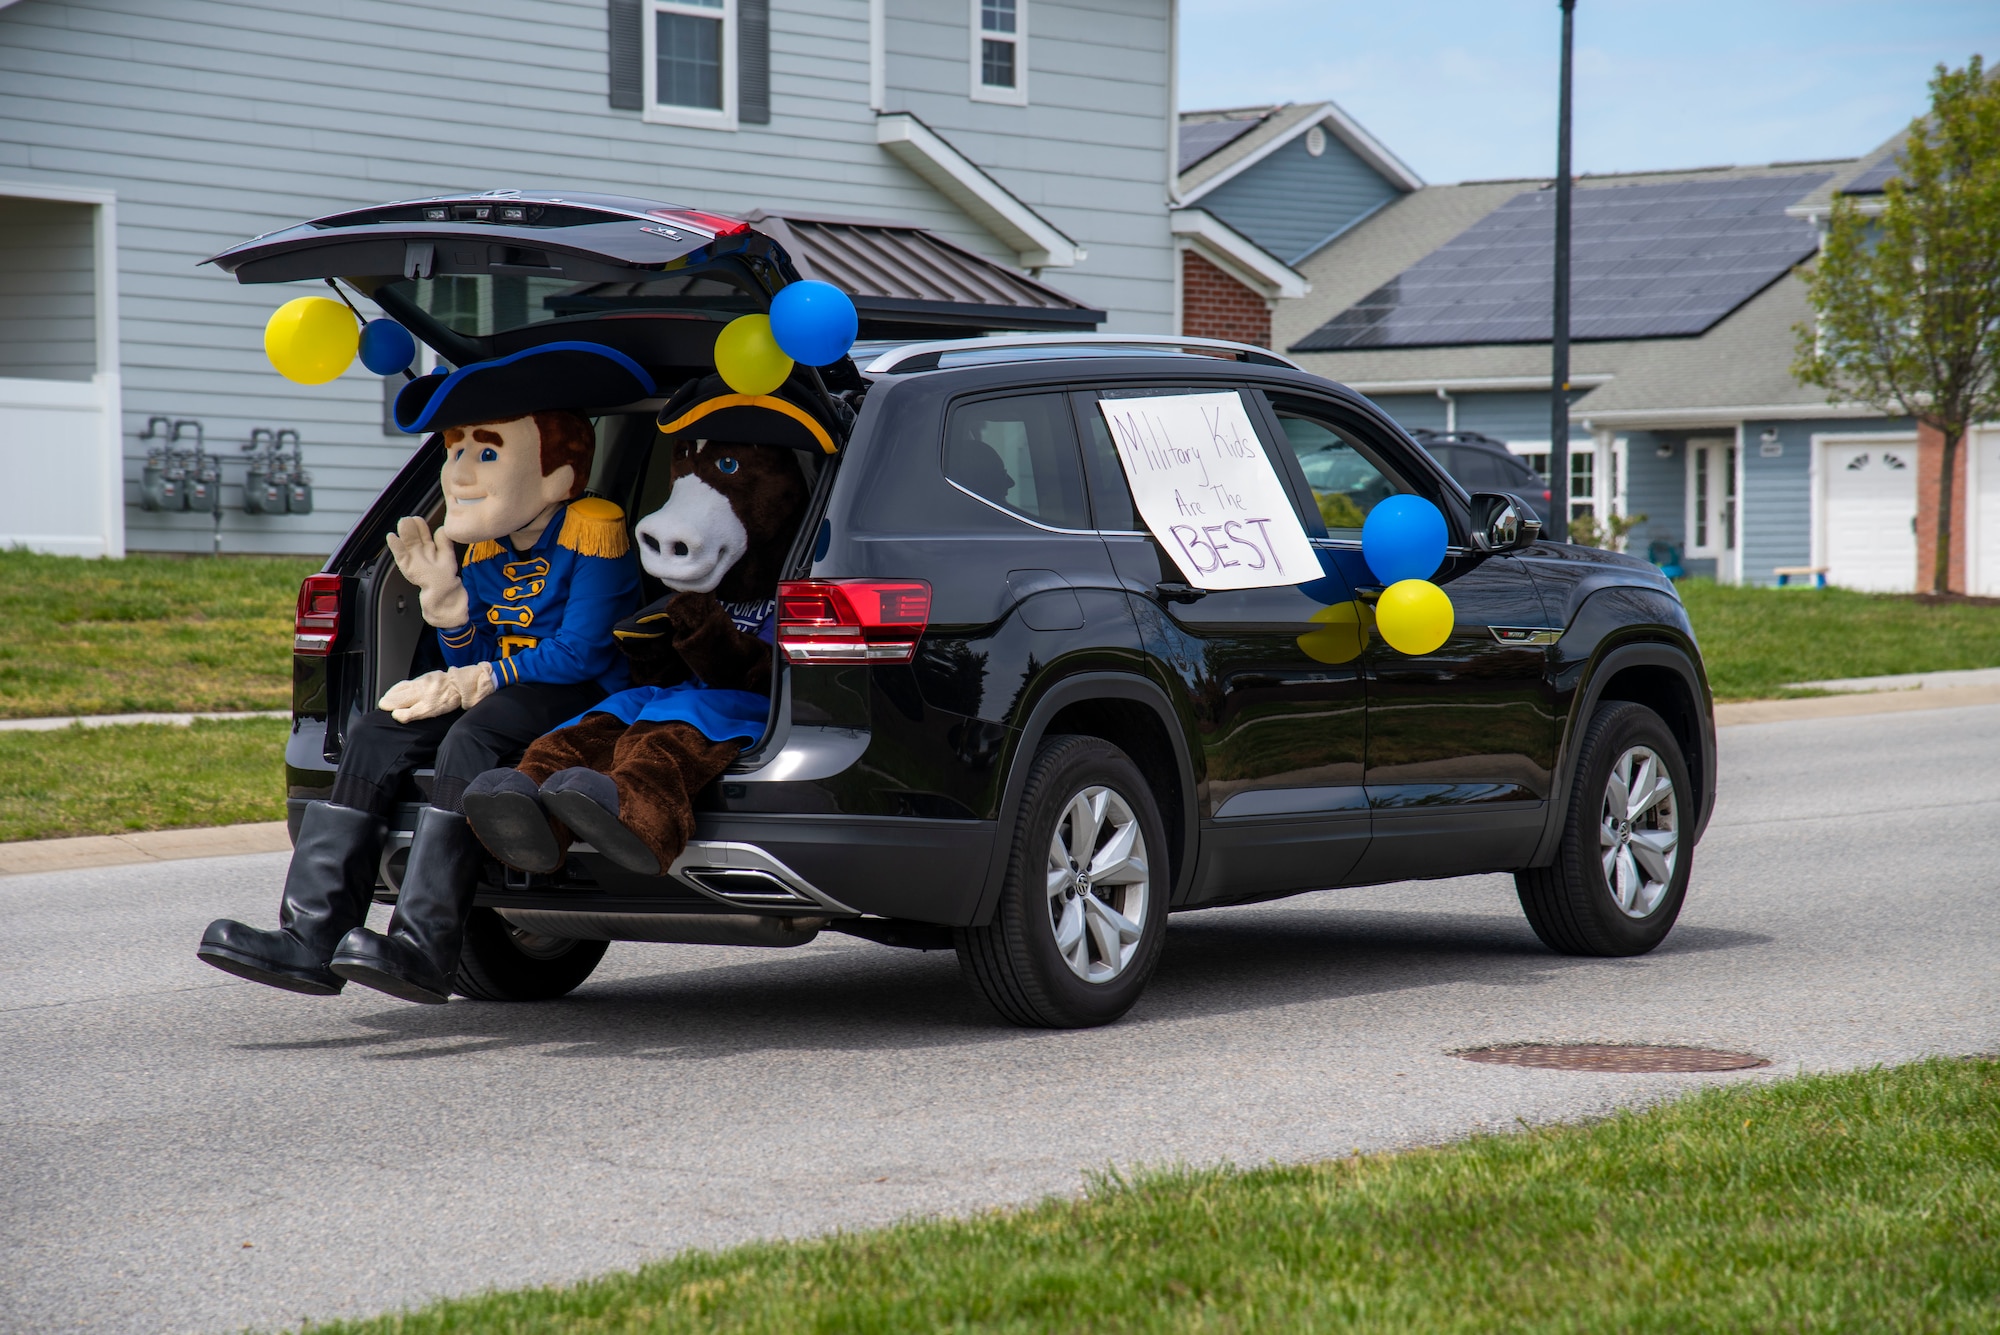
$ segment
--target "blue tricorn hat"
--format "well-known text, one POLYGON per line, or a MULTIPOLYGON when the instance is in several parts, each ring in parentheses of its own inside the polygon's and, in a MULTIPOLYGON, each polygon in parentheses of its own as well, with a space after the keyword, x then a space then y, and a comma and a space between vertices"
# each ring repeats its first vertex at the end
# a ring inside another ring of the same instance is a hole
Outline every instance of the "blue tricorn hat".
POLYGON ((600 343, 560 340, 464 367, 446 374, 438 372, 408 382, 396 396, 393 415, 399 431, 416 434, 485 422, 510 420, 543 411, 600 411, 654 396, 657 387, 649 374, 627 355, 600 343))

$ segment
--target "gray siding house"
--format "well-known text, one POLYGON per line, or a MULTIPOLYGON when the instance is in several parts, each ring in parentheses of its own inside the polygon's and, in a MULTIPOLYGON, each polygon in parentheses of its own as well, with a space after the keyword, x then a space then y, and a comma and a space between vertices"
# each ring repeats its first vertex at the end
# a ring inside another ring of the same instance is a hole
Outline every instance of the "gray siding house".
MULTIPOLYGON (((1861 157, 1836 161, 1578 178, 1570 412, 1572 517, 1645 514, 1627 549, 1720 581, 1767 584, 1821 579, 1867 590, 1908 591, 1916 585, 1919 441, 1914 423, 1827 398, 1791 379, 1796 326, 1811 323, 1798 268, 1818 250, 1817 224, 1836 193, 1878 193, 1901 137, 1861 157)), ((1552 228, 1546 180, 1431 185, 1393 200, 1299 263, 1311 295, 1278 306, 1274 342, 1308 368, 1366 392, 1409 429, 1472 431, 1498 438, 1546 472, 1549 446, 1549 281, 1552 228)), ((1991 583, 2000 584, 2000 433, 1986 432, 1973 446, 1996 459, 1970 486, 1978 510, 1990 490, 1993 519, 1972 538, 1991 583)))
POLYGON ((1305 296, 1311 286, 1298 267, 1353 227, 1424 183, 1335 103, 1317 102, 1180 113, 1173 229, 1181 257, 1177 328, 1183 333, 1272 345, 1272 312, 1305 296))
POLYGON ((626 193, 730 213, 889 221, 923 229, 1103 312, 1110 331, 1159 331, 1173 320, 1177 255, 1164 202, 1173 187, 1173 0, 350 0, 0 0, 0 470, 0 541, 81 554, 210 549, 209 516, 138 509, 137 480, 144 455, 177 422, 200 422, 207 445, 232 457, 257 427, 296 429, 316 487, 313 513, 252 518, 239 509, 240 461, 225 472, 223 550, 327 552, 409 452, 409 440, 384 434, 381 381, 358 369, 315 389, 286 383, 264 361, 260 331, 271 309, 310 285, 247 289, 198 261, 237 241, 302 219, 390 199, 506 187, 626 193))

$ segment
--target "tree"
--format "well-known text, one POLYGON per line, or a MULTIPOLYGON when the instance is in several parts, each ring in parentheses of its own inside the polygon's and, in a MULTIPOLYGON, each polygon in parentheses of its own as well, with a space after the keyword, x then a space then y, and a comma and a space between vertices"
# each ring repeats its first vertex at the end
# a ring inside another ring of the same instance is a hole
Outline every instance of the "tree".
POLYGON ((1961 71, 1939 66, 1930 86, 1930 112, 1911 125, 1878 213, 1847 196, 1836 197, 1819 257, 1804 275, 1817 327, 1798 326, 1794 374, 1801 382, 1825 388, 1830 400, 1866 403, 1887 414, 1913 417, 1943 437, 1931 591, 1947 592, 1956 460, 1967 429, 2000 415, 2000 132, 2000 79, 1988 79, 1977 55, 1961 71))

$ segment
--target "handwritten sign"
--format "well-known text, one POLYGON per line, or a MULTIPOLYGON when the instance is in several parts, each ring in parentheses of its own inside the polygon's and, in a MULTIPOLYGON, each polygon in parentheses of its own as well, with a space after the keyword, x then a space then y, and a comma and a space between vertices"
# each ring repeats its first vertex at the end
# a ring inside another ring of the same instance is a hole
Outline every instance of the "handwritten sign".
POLYGON ((1194 587, 1219 590, 1293 585, 1319 578, 1323 572, 1284 487, 1235 392, 1099 400, 1098 405, 1108 425, 1141 517, 1194 587))

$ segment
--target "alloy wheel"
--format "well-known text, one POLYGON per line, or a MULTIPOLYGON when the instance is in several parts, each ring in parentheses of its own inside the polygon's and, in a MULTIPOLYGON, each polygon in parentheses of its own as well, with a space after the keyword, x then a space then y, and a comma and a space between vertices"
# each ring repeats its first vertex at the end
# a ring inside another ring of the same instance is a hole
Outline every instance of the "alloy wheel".
POLYGON ((1126 800, 1108 786, 1092 785, 1075 794, 1065 806, 1050 840, 1046 880, 1049 913, 1058 951, 1074 974, 1090 983, 1105 983, 1119 976, 1133 960, 1143 934, 1149 896, 1147 851, 1139 820, 1126 800))
POLYGON ((1626 749, 1613 766, 1606 783, 1600 814, 1600 844, 1603 872, 1614 903, 1630 918, 1646 918, 1657 908, 1672 882, 1678 853, 1678 800, 1668 768, 1653 749, 1639 744, 1626 749))

